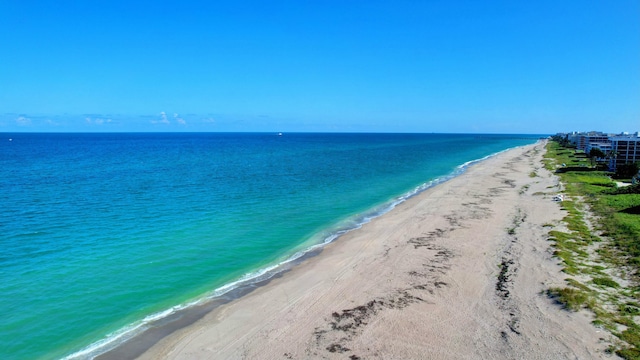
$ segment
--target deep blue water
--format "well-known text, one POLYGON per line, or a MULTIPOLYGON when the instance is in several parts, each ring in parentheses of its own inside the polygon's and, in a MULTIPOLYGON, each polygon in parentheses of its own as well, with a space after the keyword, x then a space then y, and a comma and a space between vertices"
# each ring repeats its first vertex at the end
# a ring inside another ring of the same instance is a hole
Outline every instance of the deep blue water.
POLYGON ((279 264, 313 245, 320 244, 386 210, 409 195, 461 171, 461 165, 512 147, 534 143, 539 136, 527 135, 373 134, 283 134, 222 133, 14 134, 0 133, 0 342, 0 359, 61 358, 115 338, 172 309, 228 290, 241 278, 247 279, 266 268, 279 264))

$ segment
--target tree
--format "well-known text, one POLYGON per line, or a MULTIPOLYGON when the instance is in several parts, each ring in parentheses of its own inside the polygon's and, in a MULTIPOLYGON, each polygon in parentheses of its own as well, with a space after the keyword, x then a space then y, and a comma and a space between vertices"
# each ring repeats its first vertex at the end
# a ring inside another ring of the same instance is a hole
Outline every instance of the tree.
POLYGON ((590 156, 592 166, 595 165, 597 159, 599 158, 601 159, 605 157, 606 156, 604 152, 601 149, 597 148, 591 148, 588 155, 590 156))
POLYGON ((568 134, 567 134, 563 136, 559 134, 556 134, 551 137, 553 141, 554 141, 558 142, 561 146, 565 147, 569 147, 570 145, 569 137, 568 134))
POLYGON ((601 149, 597 148, 591 148, 589 153, 589 157, 602 158, 604 158, 606 155, 601 149))
POLYGON ((636 162, 637 163, 629 163, 622 165, 618 165, 617 169, 616 170, 616 177, 624 179, 625 178, 631 178, 636 175, 637 175, 640 169, 640 163, 636 162))
POLYGON ((615 171, 615 168, 612 169, 611 162, 612 164, 612 160, 616 158, 618 154, 617 151, 613 150, 609 150, 606 154, 605 157, 609 162, 609 164, 610 170, 615 171))

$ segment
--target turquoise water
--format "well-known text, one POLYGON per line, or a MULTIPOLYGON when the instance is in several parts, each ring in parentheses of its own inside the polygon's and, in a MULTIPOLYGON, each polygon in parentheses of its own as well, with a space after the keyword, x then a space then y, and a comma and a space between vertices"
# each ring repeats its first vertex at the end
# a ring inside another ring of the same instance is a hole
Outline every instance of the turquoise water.
POLYGON ((4 134, 0 134, 0 247, 0 359, 60 358, 96 347, 96 342, 118 341, 151 318, 156 318, 195 300, 217 295, 271 266, 279 264, 315 244, 323 243, 383 212, 412 193, 455 174, 461 165, 512 147, 533 143, 539 136, 517 135, 381 134, 223 134, 214 133, 168 134, 4 134))

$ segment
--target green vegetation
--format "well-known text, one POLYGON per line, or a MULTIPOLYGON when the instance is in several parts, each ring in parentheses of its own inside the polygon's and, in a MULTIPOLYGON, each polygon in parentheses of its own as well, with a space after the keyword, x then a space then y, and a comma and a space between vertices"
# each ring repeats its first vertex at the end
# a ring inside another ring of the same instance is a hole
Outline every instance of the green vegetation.
POLYGON ((584 291, 572 288, 552 288, 546 291, 548 295, 554 298, 566 308, 571 310, 576 311, 582 308, 587 303, 589 299, 589 295, 584 291))
POLYGON ((620 286, 619 284, 610 278, 606 277, 597 277, 599 278, 594 278, 592 281, 594 284, 606 287, 615 288, 619 288, 620 286))
POLYGON ((630 178, 637 174, 640 169, 640 165, 637 163, 633 163, 629 164, 624 164, 618 167, 616 171, 616 177, 623 179, 626 178, 630 178))
MULTIPOLYGON (((603 157, 597 153, 586 154, 569 147, 565 139, 559 139, 548 144, 544 162, 545 168, 558 174, 564 186, 565 200, 561 204, 567 215, 563 220, 568 228, 568 232, 550 231, 549 235, 555 249, 554 254, 563 261, 565 273, 569 276, 566 287, 548 289, 546 293, 571 311, 587 308, 595 314, 594 324, 608 330, 620 340, 619 344, 612 345, 612 351, 625 359, 640 359, 640 328, 633 318, 640 315, 640 232, 640 184, 618 188, 612 178, 617 175, 590 165, 589 158, 603 157), (617 277, 626 281, 620 282, 613 279, 617 277), (622 285, 627 282, 632 285, 622 285)), ((624 169, 629 173, 634 169, 624 169)))
POLYGON ((589 151, 588 155, 591 160, 591 164, 594 165, 596 164, 599 159, 604 159, 606 156, 606 154, 601 150, 597 148, 593 148, 589 151))
POLYGON ((605 158, 606 154, 601 150, 597 148, 592 148, 589 152, 589 157, 594 158, 605 158))

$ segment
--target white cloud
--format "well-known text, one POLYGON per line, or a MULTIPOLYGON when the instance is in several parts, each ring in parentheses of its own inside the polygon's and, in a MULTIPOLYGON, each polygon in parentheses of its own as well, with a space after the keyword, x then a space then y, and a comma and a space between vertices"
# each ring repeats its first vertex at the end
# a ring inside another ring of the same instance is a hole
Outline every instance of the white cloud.
POLYGON ((217 121, 213 118, 205 118, 207 119, 203 119, 202 122, 205 123, 214 123, 217 121))
POLYGON ((103 125, 103 124, 112 122, 112 119, 107 119, 99 118, 93 119, 89 117, 86 117, 85 120, 88 124, 103 125))
POLYGON ((176 113, 174 113, 174 119, 181 125, 186 125, 186 121, 182 118, 178 116, 180 115, 176 113))
POLYGON ((22 126, 27 126, 31 125, 31 119, 23 116, 19 116, 16 120, 17 125, 22 126))
POLYGON ((151 123, 154 124, 170 124, 170 122, 167 117, 166 112, 162 111, 161 113, 160 111, 160 120, 151 120, 151 123))
POLYGON ((169 124, 170 123, 165 112, 161 112, 160 115, 161 115, 161 119, 160 122, 165 124, 169 124))
POLYGON ((46 119, 45 122, 48 125, 55 126, 59 126, 60 124, 50 119, 46 119))

